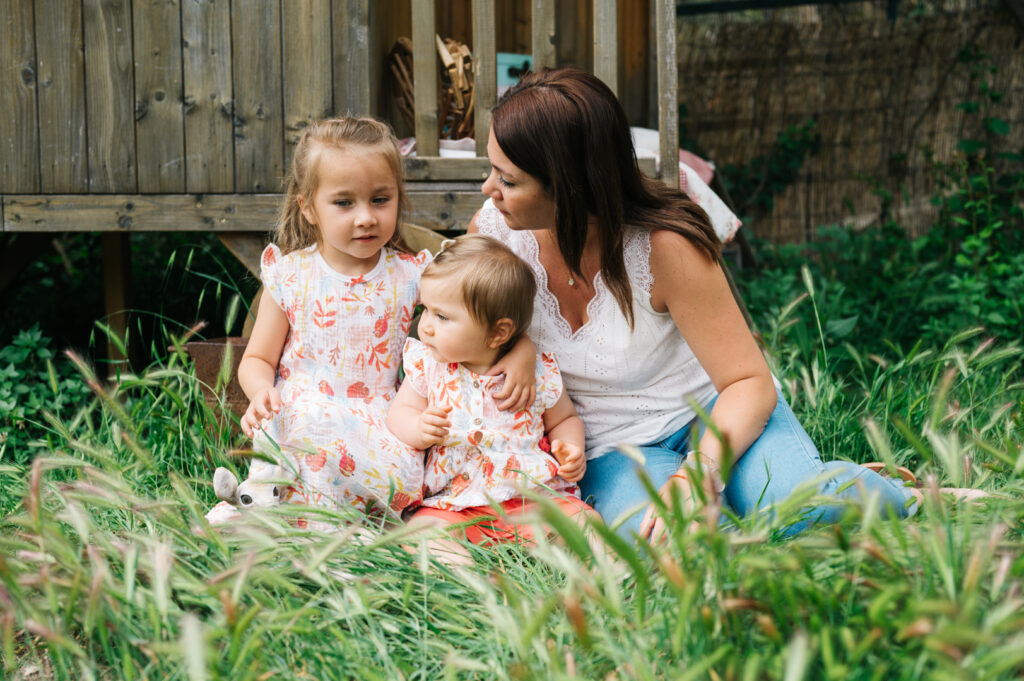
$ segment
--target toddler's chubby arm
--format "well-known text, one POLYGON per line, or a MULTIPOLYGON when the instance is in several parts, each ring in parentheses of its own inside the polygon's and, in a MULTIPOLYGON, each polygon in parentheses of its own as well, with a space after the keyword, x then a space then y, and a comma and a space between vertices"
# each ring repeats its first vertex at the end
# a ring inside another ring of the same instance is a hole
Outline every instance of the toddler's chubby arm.
POLYGON ((545 428, 551 441, 552 453, 560 463, 559 476, 570 482, 576 482, 582 478, 586 470, 586 462, 584 450, 584 425, 565 391, 554 405, 543 413, 545 428))
POLYGON ((513 347, 493 365, 486 375, 505 375, 504 385, 493 396, 500 410, 516 412, 529 408, 536 399, 536 346, 527 335, 523 334, 513 347))
POLYGON ((424 450, 444 442, 452 423, 447 417, 452 408, 429 404, 426 398, 418 394, 407 379, 402 384, 389 409, 386 426, 401 440, 414 448, 424 450))
POLYGON ((250 403, 241 420, 241 426, 247 437, 252 437, 262 420, 281 409, 281 397, 274 385, 276 371, 289 330, 289 323, 285 313, 265 290, 261 297, 253 330, 238 368, 238 380, 250 403))

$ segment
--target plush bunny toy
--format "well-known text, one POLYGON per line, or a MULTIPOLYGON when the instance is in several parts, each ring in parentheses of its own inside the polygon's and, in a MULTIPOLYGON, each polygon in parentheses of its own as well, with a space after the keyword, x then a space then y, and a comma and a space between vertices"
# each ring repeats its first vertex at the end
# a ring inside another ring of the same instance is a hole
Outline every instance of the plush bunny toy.
POLYGON ((281 464, 271 466, 261 466, 259 471, 240 483, 231 471, 222 467, 216 468, 213 480, 215 492, 218 498, 231 504, 241 510, 257 507, 268 507, 276 505, 280 502, 281 493, 287 488, 287 481, 291 478, 281 464))

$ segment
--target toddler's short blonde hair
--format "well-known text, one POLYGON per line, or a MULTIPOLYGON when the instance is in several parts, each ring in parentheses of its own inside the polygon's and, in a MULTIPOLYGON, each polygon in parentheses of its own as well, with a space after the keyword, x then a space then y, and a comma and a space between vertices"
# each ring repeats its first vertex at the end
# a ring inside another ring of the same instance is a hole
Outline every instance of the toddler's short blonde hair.
POLYGON ((532 319, 536 282, 530 267, 506 246, 492 237, 478 234, 466 234, 449 241, 424 270, 421 279, 448 279, 458 283, 463 297, 462 302, 474 320, 489 329, 493 328, 500 319, 507 318, 512 321, 515 330, 509 340, 503 347, 503 351, 510 349, 526 331, 532 319))

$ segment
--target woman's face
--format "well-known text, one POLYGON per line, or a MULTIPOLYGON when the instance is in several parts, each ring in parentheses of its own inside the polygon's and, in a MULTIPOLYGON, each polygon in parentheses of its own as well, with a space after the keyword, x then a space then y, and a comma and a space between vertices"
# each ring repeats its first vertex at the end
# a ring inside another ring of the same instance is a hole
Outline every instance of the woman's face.
POLYGON ((555 226, 555 203, 544 187, 536 178, 521 170, 510 161, 497 143, 492 127, 490 132, 487 147, 488 157, 492 168, 480 191, 494 200, 494 205, 503 215, 509 228, 515 230, 533 230, 544 229, 553 230, 555 226))

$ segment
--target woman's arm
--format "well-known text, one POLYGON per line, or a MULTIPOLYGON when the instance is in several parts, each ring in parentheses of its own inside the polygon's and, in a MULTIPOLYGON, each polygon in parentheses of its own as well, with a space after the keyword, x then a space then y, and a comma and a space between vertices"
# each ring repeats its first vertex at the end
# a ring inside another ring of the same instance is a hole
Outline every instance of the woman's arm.
MULTIPOLYGON (((777 396, 769 369, 738 307, 719 263, 709 259, 682 236, 668 231, 652 232, 650 262, 654 281, 651 294, 651 303, 655 310, 669 312, 680 332, 711 379, 719 395, 711 413, 711 419, 728 443, 734 459, 738 459, 760 435, 776 405, 777 396)), ((704 461, 714 465, 721 461, 724 447, 709 428, 700 440, 699 449, 704 461)))
POLYGON ((452 407, 429 406, 427 398, 417 393, 412 387, 408 379, 402 383, 389 409, 386 422, 389 430, 405 443, 417 449, 425 449, 443 442, 451 425, 447 415, 452 407))
MULTIPOLYGON (((719 263, 710 259, 682 236, 668 231, 656 231, 651 234, 650 266, 654 279, 650 302, 655 310, 669 312, 680 332, 711 379, 719 395, 710 414, 711 421, 723 436, 721 440, 708 428, 700 439, 694 461, 689 460, 661 487, 660 494, 668 505, 676 488, 682 502, 693 508, 695 492, 702 492, 708 506, 706 516, 709 523, 716 523, 722 484, 720 471, 727 448, 732 457, 729 466, 743 455, 762 433, 776 405, 777 397, 769 369, 738 307, 719 263), (695 466, 702 468, 699 473, 688 469, 695 466)), ((640 535, 656 541, 665 530, 664 522, 650 507, 641 523, 640 535)))
POLYGON ((280 396, 274 385, 276 370, 289 332, 289 324, 286 314, 265 290, 260 297, 256 320, 238 369, 238 381, 251 403, 240 421, 243 431, 249 438, 263 419, 280 410, 281 404, 280 396))

